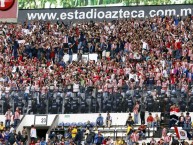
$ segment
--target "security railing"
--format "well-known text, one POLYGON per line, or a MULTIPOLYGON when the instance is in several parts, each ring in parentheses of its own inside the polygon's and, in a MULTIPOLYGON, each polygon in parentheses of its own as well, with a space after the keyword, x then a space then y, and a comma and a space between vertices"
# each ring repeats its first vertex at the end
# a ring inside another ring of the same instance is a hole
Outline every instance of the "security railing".
POLYGON ((73 92, 73 86, 56 89, 49 87, 50 88, 44 91, 40 89, 40 91, 30 90, 29 91, 16 89, 4 90, 0 91, 0 113, 4 114, 10 106, 13 112, 16 107, 20 107, 23 114, 53 114, 76 113, 82 113, 113 112, 132 112, 134 105, 136 101, 144 102, 146 111, 153 112, 160 112, 169 113, 169 109, 172 104, 178 104, 182 112, 183 111, 192 111, 193 109, 193 93, 186 92, 179 89, 170 89, 170 91, 164 91, 154 85, 150 84, 146 84, 141 87, 138 86, 133 89, 126 85, 116 91, 112 91, 115 89, 110 87, 111 91, 106 92, 99 90, 94 87, 86 87, 80 86, 77 92, 73 92))

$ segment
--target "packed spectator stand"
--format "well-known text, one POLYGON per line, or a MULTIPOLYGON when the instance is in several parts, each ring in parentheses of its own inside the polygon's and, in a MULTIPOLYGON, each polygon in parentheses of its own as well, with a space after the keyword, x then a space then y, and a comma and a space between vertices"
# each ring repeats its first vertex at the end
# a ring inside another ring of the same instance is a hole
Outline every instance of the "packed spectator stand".
POLYGON ((170 114, 170 107, 175 104, 179 106, 181 112, 193 112, 193 92, 192 88, 193 76, 192 68, 193 64, 193 42, 192 38, 193 24, 192 16, 190 15, 184 18, 177 16, 161 16, 152 18, 140 19, 117 20, 110 22, 90 22, 66 24, 62 22, 53 23, 48 21, 36 21, 13 24, 4 23, 0 23, 0 106, 0 113, 5 114, 10 107, 14 113, 17 107, 21 109, 21 114, 53 114, 76 113, 119 112, 149 112, 161 112, 164 117, 170 114), (98 55, 98 61, 90 59, 85 61, 82 57, 84 54, 89 55, 94 53, 98 55), (73 54, 77 54, 76 61, 73 61, 73 54), (66 54, 68 54, 69 60, 64 62, 66 54), (136 110, 136 102, 140 102, 136 110))

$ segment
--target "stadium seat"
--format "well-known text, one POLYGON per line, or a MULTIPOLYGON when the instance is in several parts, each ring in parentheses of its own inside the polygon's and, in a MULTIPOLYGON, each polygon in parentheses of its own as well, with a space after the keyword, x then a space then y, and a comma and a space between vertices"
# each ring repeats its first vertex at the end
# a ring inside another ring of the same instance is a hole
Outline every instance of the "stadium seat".
POLYGON ((92 126, 96 126, 96 122, 91 122, 92 126))
POLYGON ((64 126, 64 123, 62 122, 57 125, 59 126, 64 126))
POLYGON ((77 126, 78 126, 82 127, 84 124, 85 123, 79 122, 78 121, 77 126))
POLYGON ((68 122, 67 122, 63 124, 64 127, 68 127, 72 124, 68 122))
POLYGON ((71 125, 69 126, 77 126, 77 123, 73 122, 69 124, 71 125))

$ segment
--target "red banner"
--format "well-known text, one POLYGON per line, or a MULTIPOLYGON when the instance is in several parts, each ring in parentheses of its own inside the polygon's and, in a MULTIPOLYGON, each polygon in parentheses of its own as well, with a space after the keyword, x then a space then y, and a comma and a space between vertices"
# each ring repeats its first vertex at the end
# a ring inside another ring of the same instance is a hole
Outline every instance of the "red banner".
POLYGON ((18 0, 0 0, 0 19, 18 18, 16 17, 18 17, 18 0))

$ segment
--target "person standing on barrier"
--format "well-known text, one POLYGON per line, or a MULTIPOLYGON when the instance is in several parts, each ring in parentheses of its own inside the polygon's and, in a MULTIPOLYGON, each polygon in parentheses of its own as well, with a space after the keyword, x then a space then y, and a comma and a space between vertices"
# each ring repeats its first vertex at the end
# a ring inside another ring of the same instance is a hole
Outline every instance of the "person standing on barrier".
POLYGON ((9 107, 8 110, 5 114, 6 119, 5 122, 5 127, 8 128, 10 127, 11 117, 12 117, 12 113, 9 107))
POLYGON ((138 124, 138 120, 139 106, 139 102, 137 100, 136 104, 133 109, 134 115, 134 123, 137 124, 138 124))
POLYGON ((145 122, 145 115, 146 107, 144 102, 144 98, 142 98, 141 101, 140 108, 140 112, 141 124, 145 122))
POLYGON ((20 113, 21 113, 18 107, 17 107, 15 112, 14 115, 14 127, 16 128, 20 122, 20 113))
POLYGON ((112 124, 112 118, 109 113, 107 113, 106 122, 106 126, 110 128, 112 124))

